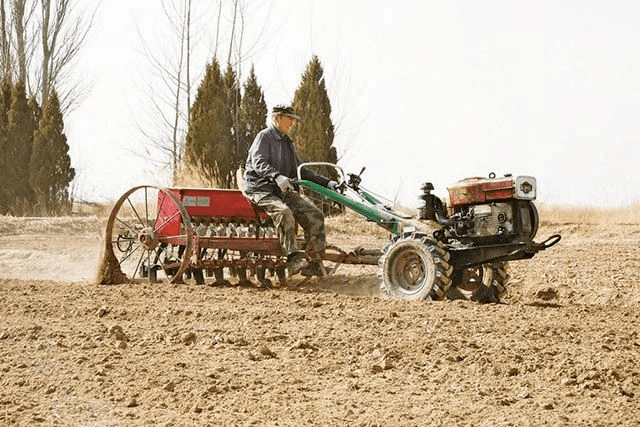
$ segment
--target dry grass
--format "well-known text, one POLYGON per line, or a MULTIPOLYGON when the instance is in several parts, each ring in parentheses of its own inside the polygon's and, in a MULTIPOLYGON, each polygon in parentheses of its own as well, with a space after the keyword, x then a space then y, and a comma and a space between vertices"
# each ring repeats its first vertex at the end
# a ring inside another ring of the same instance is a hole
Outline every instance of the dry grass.
POLYGON ((176 179, 176 187, 214 188, 221 188, 220 182, 215 178, 209 178, 204 172, 204 167, 197 165, 191 165, 184 162, 178 171, 176 179))
POLYGON ((72 216, 91 216, 101 218, 106 218, 108 217, 115 202, 115 200, 113 201, 98 203, 100 202, 75 201, 72 210, 72 216))
POLYGON ((624 207, 608 208, 578 207, 545 205, 537 205, 541 222, 542 225, 559 224, 640 224, 640 202, 637 202, 624 207))
POLYGON ((326 228, 327 235, 335 234, 355 236, 366 236, 386 238, 390 235, 388 231, 352 211, 347 211, 343 214, 325 218, 326 228))
POLYGON ((101 235, 106 225, 106 217, 92 216, 72 217, 68 216, 64 217, 24 217, 0 216, 0 236, 4 235, 25 234, 37 234, 41 235, 48 234, 95 234, 97 237, 101 235))

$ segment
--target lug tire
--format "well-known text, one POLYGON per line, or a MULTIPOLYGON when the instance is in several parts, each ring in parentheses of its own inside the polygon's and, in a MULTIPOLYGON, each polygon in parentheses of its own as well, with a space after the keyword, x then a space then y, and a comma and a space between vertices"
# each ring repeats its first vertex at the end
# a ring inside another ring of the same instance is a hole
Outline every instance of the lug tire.
POLYGON ((510 278, 507 271, 507 262, 486 263, 481 266, 459 270, 455 269, 452 275, 452 285, 447 292, 448 299, 466 299, 476 301, 480 303, 498 303, 507 291, 507 285, 510 278))
POLYGON ((382 295, 394 299, 417 300, 440 300, 445 297, 447 289, 451 283, 450 277, 453 271, 448 262, 450 256, 444 245, 425 235, 416 233, 407 233, 396 237, 387 245, 383 249, 383 254, 379 260, 381 281, 380 290, 382 295))

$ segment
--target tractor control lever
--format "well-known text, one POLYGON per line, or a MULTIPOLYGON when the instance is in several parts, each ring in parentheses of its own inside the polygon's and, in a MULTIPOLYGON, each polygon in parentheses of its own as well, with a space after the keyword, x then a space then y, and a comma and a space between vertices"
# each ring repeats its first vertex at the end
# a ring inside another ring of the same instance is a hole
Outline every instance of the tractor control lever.
POLYGON ((360 172, 359 174, 348 174, 349 180, 348 185, 355 190, 358 190, 360 182, 362 181, 361 176, 364 171, 365 171, 366 167, 363 167, 360 172))
POLYGON ((347 187, 347 183, 344 181, 343 181, 337 186, 336 191, 344 195, 345 192, 347 187))

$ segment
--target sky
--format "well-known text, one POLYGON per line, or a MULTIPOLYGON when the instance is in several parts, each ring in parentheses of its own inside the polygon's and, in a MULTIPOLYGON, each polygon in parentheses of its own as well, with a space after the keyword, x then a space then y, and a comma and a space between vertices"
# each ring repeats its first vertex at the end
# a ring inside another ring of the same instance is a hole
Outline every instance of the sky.
MULTIPOLYGON (((273 0, 247 2, 245 45, 256 46, 243 64, 244 71, 253 65, 268 106, 291 101, 304 69, 314 53, 323 65, 336 129, 335 144, 345 173, 358 172, 364 167, 363 186, 411 208, 417 206, 421 183, 431 181, 440 197, 444 196, 448 185, 467 177, 510 174, 536 176, 540 204, 597 207, 621 207, 640 201, 640 56, 640 3, 632 0, 580 0, 521 2, 491 0, 481 1, 273 0)), ((102 0, 77 67, 91 85, 91 91, 65 122, 73 165, 77 170, 76 192, 82 199, 102 202, 114 200, 132 186, 143 184, 168 185, 170 174, 139 154, 142 128, 152 129, 154 124, 148 120, 150 85, 161 85, 148 70, 149 58, 141 52, 141 39, 159 53, 168 46, 160 0, 102 0)), ((202 71, 214 52, 215 21, 202 13, 199 56, 191 66, 202 71)), ((226 63, 226 47, 219 46, 219 56, 226 63)))

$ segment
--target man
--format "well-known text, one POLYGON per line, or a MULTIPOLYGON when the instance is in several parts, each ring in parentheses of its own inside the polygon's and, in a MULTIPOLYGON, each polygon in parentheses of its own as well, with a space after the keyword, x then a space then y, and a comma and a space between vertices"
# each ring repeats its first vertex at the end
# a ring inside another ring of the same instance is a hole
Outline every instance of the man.
MULTIPOLYGON (((295 232, 295 219, 304 229, 307 254, 318 263, 326 247, 323 212, 313 204, 300 196, 298 185, 291 180, 297 178, 297 168, 301 162, 289 134, 296 120, 301 120, 292 107, 285 105, 275 105, 272 110, 270 126, 258 133, 249 150, 245 167, 244 182, 244 191, 253 202, 266 211, 272 220, 277 231, 283 252, 287 257, 287 266, 289 277, 303 270, 309 271, 310 265, 303 252, 298 249, 295 232)), ((320 175, 304 167, 301 171, 302 178, 334 190, 338 187, 338 183, 320 175)))

